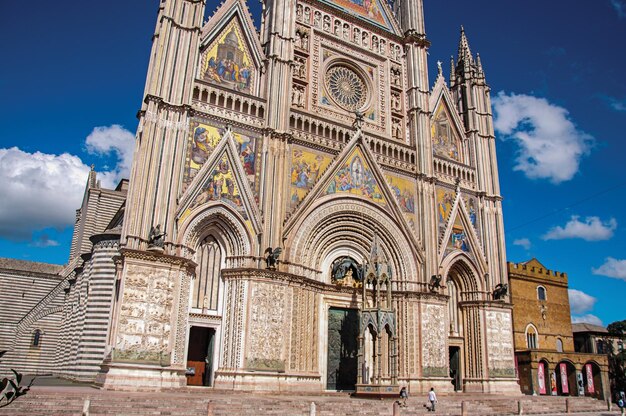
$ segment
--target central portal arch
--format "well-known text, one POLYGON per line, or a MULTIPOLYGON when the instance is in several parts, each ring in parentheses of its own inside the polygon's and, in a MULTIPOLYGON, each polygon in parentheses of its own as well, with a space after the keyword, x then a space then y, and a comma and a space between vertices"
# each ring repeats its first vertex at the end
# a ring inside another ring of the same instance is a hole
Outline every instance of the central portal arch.
POLYGON ((463 391, 468 390, 468 384, 473 380, 480 379, 484 372, 482 364, 482 351, 479 338, 475 332, 481 325, 479 306, 473 301, 483 300, 482 283, 478 277, 480 275, 472 261, 466 254, 453 253, 443 269, 446 285, 446 293, 449 297, 448 302, 448 316, 449 328, 448 341, 449 375, 454 391, 463 391))

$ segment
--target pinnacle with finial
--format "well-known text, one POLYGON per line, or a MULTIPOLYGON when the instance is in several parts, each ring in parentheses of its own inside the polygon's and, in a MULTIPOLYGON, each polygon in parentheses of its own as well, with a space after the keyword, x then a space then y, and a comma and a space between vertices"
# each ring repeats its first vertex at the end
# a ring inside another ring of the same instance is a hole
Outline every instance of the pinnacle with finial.
POLYGON ((456 62, 463 60, 467 60, 468 64, 472 62, 472 56, 468 41, 465 32, 463 25, 461 27, 460 39, 458 49, 458 61, 456 62))

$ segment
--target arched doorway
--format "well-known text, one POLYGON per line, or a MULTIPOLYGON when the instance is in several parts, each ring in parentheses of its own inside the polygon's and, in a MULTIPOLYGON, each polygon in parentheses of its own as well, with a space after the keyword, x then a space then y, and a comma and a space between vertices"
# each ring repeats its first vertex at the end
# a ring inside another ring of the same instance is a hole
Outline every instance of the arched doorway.
POLYGON ((601 370, 597 363, 593 362, 588 362, 583 366, 582 377, 584 385, 584 395, 600 399, 604 397, 603 393, 603 387, 602 383, 601 370))
POLYGON ((448 353, 449 361, 449 374, 451 382, 454 391, 462 391, 462 375, 463 373, 461 353, 463 344, 462 327, 460 320, 459 299, 459 294, 457 285, 451 277, 447 278, 446 285, 449 298, 448 303, 448 314, 450 326, 449 331, 449 349, 448 353))
POLYGON ((555 368, 556 378, 557 395, 576 396, 577 394, 577 390, 576 371, 574 366, 571 362, 567 361, 560 361, 555 368))
POLYGON ((538 362, 537 375, 537 388, 536 393, 540 395, 551 395, 550 376, 550 370, 548 362, 543 359, 538 362))
POLYGON ((480 307, 475 301, 481 299, 480 282, 477 278, 478 274, 470 258, 463 253, 452 254, 450 265, 446 274, 446 291, 449 297, 448 302, 448 316, 450 325, 448 338, 449 350, 449 373, 450 381, 455 391, 462 391, 481 390, 480 380, 485 377, 485 369, 483 365, 480 330, 476 331, 482 325, 480 307))
POLYGON ((329 390, 354 390, 357 379, 358 355, 359 317, 357 309, 330 307, 328 313, 328 329, 327 366, 327 379, 326 388, 329 390))

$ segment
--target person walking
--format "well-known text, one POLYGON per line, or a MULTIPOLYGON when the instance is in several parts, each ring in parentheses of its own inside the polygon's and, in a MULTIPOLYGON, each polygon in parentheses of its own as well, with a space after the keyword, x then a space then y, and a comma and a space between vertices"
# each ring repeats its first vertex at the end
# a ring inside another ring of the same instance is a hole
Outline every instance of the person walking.
POLYGON ((428 408, 428 411, 435 411, 435 403, 437 403, 438 402, 434 388, 431 387, 431 388, 428 394, 428 399, 430 402, 432 407, 428 408))
POLYGON ((407 387, 402 387, 400 391, 400 395, 401 401, 400 405, 406 408, 407 406, 408 392, 406 388, 407 387))

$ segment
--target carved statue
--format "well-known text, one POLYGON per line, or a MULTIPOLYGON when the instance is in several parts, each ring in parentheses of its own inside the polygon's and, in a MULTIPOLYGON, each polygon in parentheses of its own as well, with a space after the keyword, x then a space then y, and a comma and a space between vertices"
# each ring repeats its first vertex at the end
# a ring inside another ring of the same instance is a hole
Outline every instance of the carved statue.
POLYGON ((504 299, 508 292, 508 284, 503 284, 499 283, 501 284, 497 284, 492 294, 493 299, 496 300, 504 299))
POLYGON ((164 244, 164 240, 166 233, 161 230, 160 224, 152 227, 149 234, 148 241, 148 246, 153 247, 162 248, 164 244))
POLYGON ((275 270, 278 262, 278 258, 282 252, 282 248, 278 247, 274 249, 271 248, 273 247, 268 247, 265 251, 266 256, 265 260, 267 269, 275 270))
POLYGON ((352 258, 348 257, 342 257, 334 261, 332 268, 332 279, 338 282, 348 277, 358 282, 363 282, 363 270, 362 266, 356 263, 352 258))
POLYGON ((441 286, 442 275, 438 274, 440 275, 432 275, 430 281, 428 285, 429 290, 432 292, 436 292, 441 286))
POLYGON ((352 126, 355 130, 360 130, 362 127, 364 123, 364 113, 363 113, 359 111, 355 111, 355 119, 352 126))

